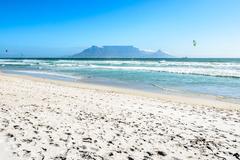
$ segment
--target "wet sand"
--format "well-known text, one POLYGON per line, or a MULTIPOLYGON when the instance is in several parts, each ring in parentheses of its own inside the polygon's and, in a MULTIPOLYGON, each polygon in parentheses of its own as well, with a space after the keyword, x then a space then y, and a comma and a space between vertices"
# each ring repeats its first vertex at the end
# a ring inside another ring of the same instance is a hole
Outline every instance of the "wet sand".
POLYGON ((49 80, 33 78, 25 76, 15 76, 0 73, 0 136, 4 141, 5 147, 9 147, 13 158, 21 160, 48 160, 99 159, 136 160, 143 159, 148 160, 171 159, 175 160, 182 159, 240 159, 240 108, 239 104, 214 100, 172 95, 159 95, 136 91, 103 86, 49 80))

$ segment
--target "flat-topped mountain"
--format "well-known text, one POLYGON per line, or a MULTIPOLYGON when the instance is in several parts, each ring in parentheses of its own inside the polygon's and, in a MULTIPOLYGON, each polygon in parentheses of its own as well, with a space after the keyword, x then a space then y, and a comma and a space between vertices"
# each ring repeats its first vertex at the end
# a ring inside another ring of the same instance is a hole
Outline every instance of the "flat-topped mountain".
POLYGON ((104 46, 100 47, 96 46, 93 46, 84 50, 80 53, 78 53, 72 56, 74 58, 172 58, 174 57, 170 55, 165 53, 160 50, 159 50, 155 52, 141 50, 133 46, 104 46))

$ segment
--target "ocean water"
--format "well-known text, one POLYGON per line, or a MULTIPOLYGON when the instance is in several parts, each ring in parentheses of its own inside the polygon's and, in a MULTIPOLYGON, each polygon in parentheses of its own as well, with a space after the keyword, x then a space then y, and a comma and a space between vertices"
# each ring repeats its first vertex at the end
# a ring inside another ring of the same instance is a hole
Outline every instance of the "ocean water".
POLYGON ((92 82, 118 85, 157 92, 167 91, 171 92, 192 93, 217 96, 236 99, 240 99, 240 59, 207 59, 193 59, 188 58, 184 59, 0 59, 0 71, 23 74, 29 74, 35 76, 46 77, 50 78, 53 77, 65 80, 74 80, 88 82, 92 82))

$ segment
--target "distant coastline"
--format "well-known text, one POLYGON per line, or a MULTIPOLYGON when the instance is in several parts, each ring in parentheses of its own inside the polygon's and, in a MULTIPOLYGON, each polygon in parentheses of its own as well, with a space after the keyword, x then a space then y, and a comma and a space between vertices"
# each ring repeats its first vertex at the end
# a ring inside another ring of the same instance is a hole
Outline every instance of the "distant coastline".
POLYGON ((86 49, 79 53, 75 54, 72 56, 69 57, 72 58, 174 58, 174 56, 168 54, 160 50, 156 51, 148 51, 140 50, 140 49, 133 46, 104 46, 100 47, 96 46, 93 46, 86 49))

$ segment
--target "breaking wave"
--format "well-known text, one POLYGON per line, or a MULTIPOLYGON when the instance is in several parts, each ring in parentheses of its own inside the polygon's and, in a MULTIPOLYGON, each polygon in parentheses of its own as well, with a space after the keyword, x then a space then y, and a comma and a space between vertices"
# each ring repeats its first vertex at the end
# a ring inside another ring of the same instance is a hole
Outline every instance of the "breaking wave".
POLYGON ((33 67, 42 69, 46 69, 51 68, 54 72, 54 69, 76 70, 86 69, 113 70, 137 71, 150 72, 165 72, 179 74, 184 74, 201 75, 208 76, 225 77, 240 78, 240 62, 183 62, 160 60, 153 61, 141 60, 106 60, 102 61, 96 60, 20 60, 2 59, 0 62, 0 67, 4 68, 21 66, 30 69, 33 67))

